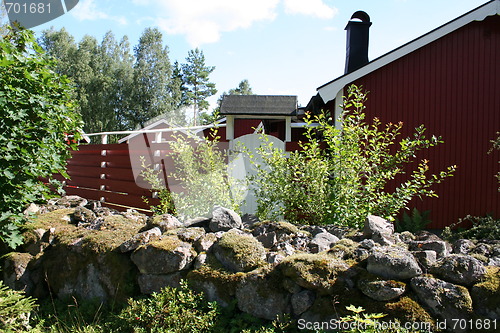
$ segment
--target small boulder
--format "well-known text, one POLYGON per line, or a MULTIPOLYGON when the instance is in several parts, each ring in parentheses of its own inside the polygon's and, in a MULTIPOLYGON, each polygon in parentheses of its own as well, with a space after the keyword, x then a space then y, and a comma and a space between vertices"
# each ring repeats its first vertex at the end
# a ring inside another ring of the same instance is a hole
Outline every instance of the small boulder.
POLYGON ((320 233, 316 234, 311 241, 310 240, 309 246, 311 253, 317 253, 328 250, 337 242, 339 241, 339 238, 325 231, 320 233))
POLYGON ((305 312, 306 311, 313 305, 316 298, 316 294, 312 291, 308 290, 302 290, 302 291, 295 293, 291 296, 291 303, 292 309, 295 315, 299 315, 305 312))
POLYGON ((160 229, 162 233, 166 232, 170 230, 179 228, 183 226, 181 222, 175 217, 169 214, 163 214, 161 215, 157 215, 149 219, 148 224, 152 227, 156 227, 160 229))
POLYGON ((206 252, 210 251, 213 245, 217 240, 218 239, 215 233, 206 233, 195 241, 194 245, 197 251, 200 252, 206 252))
POLYGON ((179 238, 184 241, 191 243, 193 243, 205 235, 205 229, 201 227, 191 227, 189 228, 179 228, 175 230, 174 231, 179 238))
POLYGON ((368 258, 367 268, 368 272, 390 279, 400 280, 401 279, 407 279, 421 275, 422 271, 414 257, 410 252, 402 248, 386 246, 375 249, 372 254, 368 258))
POLYGON ((383 280, 378 278, 370 279, 365 279, 358 280, 358 287, 362 293, 374 300, 379 301, 386 301, 393 300, 401 296, 406 290, 406 284, 402 282, 391 280, 383 280))
POLYGON ((371 238, 376 242, 382 245, 387 245, 394 244, 393 236, 394 230, 394 225, 390 222, 380 217, 372 215, 368 215, 367 219, 366 219, 363 231, 363 236, 366 238, 371 238))
POLYGON ((441 258, 449 255, 452 249, 451 245, 444 241, 432 240, 427 240, 425 241, 412 241, 408 243, 410 251, 424 251, 428 250, 433 251, 436 253, 437 258, 441 258))
POLYGON ((215 256, 226 269, 235 272, 246 272, 252 270, 265 263, 266 251, 262 244, 253 237, 249 235, 241 234, 240 235, 236 230, 224 233, 218 242, 214 244, 213 251, 215 256))
POLYGON ((234 228, 239 229, 243 229, 243 225, 241 217, 233 210, 218 206, 216 206, 212 212, 212 217, 210 221, 209 226, 210 230, 214 232, 223 231, 227 231, 234 228))
POLYGON ((303 253, 299 254, 295 254, 285 258, 278 266, 284 276, 289 278, 298 285, 306 289, 317 290, 322 294, 328 294, 332 292, 332 289, 340 277, 346 277, 344 273, 348 271, 350 267, 347 263, 341 260, 325 254, 316 254, 303 253))
POLYGON ((265 278, 258 275, 250 275, 241 282, 236 289, 236 297, 238 304, 238 308, 242 311, 250 314, 258 318, 262 318, 268 320, 275 320, 284 316, 285 314, 290 312, 289 305, 290 297, 289 293, 284 290, 270 286, 268 279, 265 278))
POLYGON ((168 236, 161 239, 144 245, 138 248, 132 253, 131 258, 142 274, 167 274, 186 269, 188 269, 196 256, 196 253, 191 244, 181 241, 177 236, 168 236))
POLYGON ((484 281, 474 285, 470 291, 474 306, 474 310, 480 315, 484 316, 492 320, 500 320, 500 267, 495 267, 491 266, 486 268, 487 272, 484 281))
MULTIPOLYGON (((433 315, 444 321, 445 319, 449 324, 458 320, 466 320, 470 319, 473 312, 472 304, 472 300, 467 288, 438 279, 429 277, 415 277, 410 282, 412 288, 422 304, 429 308, 433 315)), ((466 332, 468 331, 456 326, 453 332, 466 332)))
POLYGON ((427 270, 428 270, 435 265, 437 258, 436 252, 434 251, 429 250, 426 250, 422 251, 414 251, 412 252, 415 258, 421 266, 427 270))
POLYGON ((483 279, 486 273, 486 270, 481 261, 468 255, 453 254, 441 259, 440 258, 431 272, 447 281, 458 284, 467 286, 471 286, 483 279))
POLYGON ((161 230, 157 227, 153 228, 145 231, 135 235, 130 239, 121 244, 119 248, 122 253, 130 252, 147 243, 152 240, 156 240, 160 238, 161 234, 161 230))

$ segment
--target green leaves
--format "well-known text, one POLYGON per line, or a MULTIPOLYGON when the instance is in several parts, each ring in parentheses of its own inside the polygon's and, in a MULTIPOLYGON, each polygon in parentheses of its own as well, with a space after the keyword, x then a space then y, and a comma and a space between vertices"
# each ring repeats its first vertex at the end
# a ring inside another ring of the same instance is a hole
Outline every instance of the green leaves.
POLYGON ((53 173, 62 172, 69 154, 68 148, 75 148, 74 144, 69 145, 64 139, 66 133, 74 134, 79 140, 79 129, 82 124, 70 98, 71 90, 67 80, 51 70, 51 61, 42 53, 34 41, 32 32, 24 30, 10 30, 8 34, 0 40, 0 191, 0 239, 10 246, 15 247, 22 242, 18 229, 23 221, 22 214, 25 204, 40 199, 49 194, 49 189, 38 180, 43 177, 50 178, 53 173), (17 59, 14 61, 4 61, 7 59, 17 59))
POLYGON ((442 142, 441 138, 434 136, 427 138, 423 124, 416 128, 413 136, 398 140, 401 134, 402 123, 383 125, 376 117, 370 125, 365 120, 364 106, 366 101, 366 93, 356 86, 351 86, 343 105, 344 111, 339 120, 341 129, 335 128, 330 118, 323 114, 315 116, 306 115, 305 121, 308 125, 305 134, 307 141, 300 144, 302 151, 291 153, 287 156, 276 151, 271 147, 266 147, 259 152, 260 157, 268 164, 270 168, 261 168, 255 178, 260 214, 262 218, 274 218, 282 216, 293 222, 316 224, 332 223, 354 227, 360 227, 368 214, 378 215, 393 221, 399 211, 407 206, 413 197, 438 196, 429 188, 453 174, 455 165, 435 175, 428 175, 428 161, 422 160, 396 188, 389 192, 386 185, 409 170, 407 165, 413 162, 418 151, 432 147, 442 142), (273 210, 272 204, 280 208, 273 210))

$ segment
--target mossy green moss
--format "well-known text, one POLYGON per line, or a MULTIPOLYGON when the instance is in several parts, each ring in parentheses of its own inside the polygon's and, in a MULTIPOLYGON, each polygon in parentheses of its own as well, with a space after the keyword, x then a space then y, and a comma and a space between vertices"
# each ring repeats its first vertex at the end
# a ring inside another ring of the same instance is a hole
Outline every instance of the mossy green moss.
POLYGON ((173 251, 182 244, 182 242, 177 236, 173 235, 168 235, 170 236, 164 236, 159 239, 142 246, 146 246, 156 248, 162 250, 169 251, 173 251))
POLYGON ((331 293, 339 275, 347 271, 350 267, 348 264, 341 260, 339 260, 325 254, 310 254, 304 253, 302 254, 295 254, 284 259, 278 266, 283 275, 290 278, 300 286, 307 289, 318 290, 319 293, 331 293))
POLYGON ((236 266, 231 268, 233 271, 249 271, 258 267, 266 265, 265 258, 266 250, 261 243, 251 236, 237 233, 238 232, 226 232, 215 245, 215 251, 219 253, 219 260, 225 259, 230 266, 236 266))
POLYGON ((340 259, 345 260, 352 260, 356 261, 357 259, 355 252, 359 244, 353 241, 354 240, 344 238, 335 243, 333 247, 326 252, 327 254, 340 259))
POLYGON ((240 272, 235 273, 227 271, 215 257, 212 253, 207 253, 207 259, 204 265, 197 269, 190 271, 187 275, 187 279, 195 290, 205 292, 210 297, 214 298, 207 289, 208 288, 207 283, 213 286, 219 298, 223 300, 226 304, 230 304, 235 293, 237 285, 248 273, 240 272))
POLYGON ((498 318, 500 315, 500 267, 494 266, 486 266, 486 274, 483 281, 473 286, 471 290, 471 294, 475 307, 480 308, 479 312, 484 315, 491 318, 498 318))
POLYGON ((401 323, 410 322, 426 322, 431 323, 433 329, 435 322, 431 315, 417 302, 415 296, 411 295, 401 297, 398 301, 393 302, 389 302, 384 305, 384 312, 388 314, 388 318, 394 319, 398 319, 401 323))

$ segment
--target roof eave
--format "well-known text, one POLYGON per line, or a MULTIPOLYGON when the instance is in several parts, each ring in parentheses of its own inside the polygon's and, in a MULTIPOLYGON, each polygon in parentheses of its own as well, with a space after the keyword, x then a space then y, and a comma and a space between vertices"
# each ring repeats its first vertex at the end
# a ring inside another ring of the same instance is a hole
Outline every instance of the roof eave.
POLYGON ((340 90, 350 83, 400 58, 438 39, 474 21, 483 21, 486 17, 494 15, 500 15, 500 0, 493 0, 435 29, 426 34, 419 37, 373 60, 364 66, 355 71, 344 75, 317 88, 319 94, 325 103, 329 102, 335 98, 340 90))

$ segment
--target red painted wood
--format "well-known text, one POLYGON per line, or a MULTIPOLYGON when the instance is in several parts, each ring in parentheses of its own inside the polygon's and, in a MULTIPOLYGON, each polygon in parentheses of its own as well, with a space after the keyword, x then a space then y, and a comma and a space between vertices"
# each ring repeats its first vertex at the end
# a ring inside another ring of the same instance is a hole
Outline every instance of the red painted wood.
POLYGON ((455 176, 436 186, 439 199, 426 198, 422 201, 416 200, 411 204, 422 210, 431 210, 432 228, 442 228, 469 214, 482 216, 490 212, 500 216, 500 195, 494 175, 498 169, 499 153, 486 154, 491 146, 490 140, 496 137, 496 132, 500 130, 500 45, 500 16, 496 15, 479 22, 474 22, 440 39, 363 77, 355 82, 369 92, 367 106, 367 118, 379 117, 383 123, 403 121, 405 126, 403 132, 404 136, 410 135, 416 126, 424 124, 427 129, 427 135, 443 136, 444 144, 421 153, 417 158, 430 160, 431 172, 437 172, 455 163, 458 167, 455 176))

